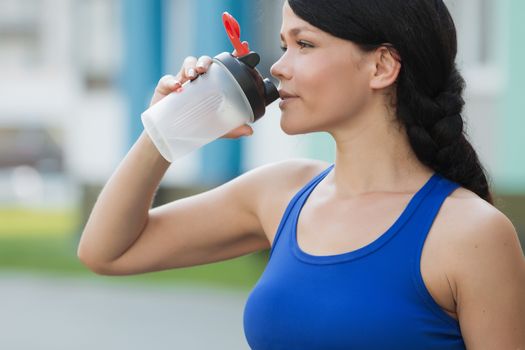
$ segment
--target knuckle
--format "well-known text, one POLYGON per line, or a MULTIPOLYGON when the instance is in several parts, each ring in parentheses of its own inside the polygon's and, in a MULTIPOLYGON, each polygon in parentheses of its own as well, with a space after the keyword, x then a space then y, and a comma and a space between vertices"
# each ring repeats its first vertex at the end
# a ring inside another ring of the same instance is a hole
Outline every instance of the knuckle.
POLYGON ((187 56, 184 60, 184 65, 189 65, 197 61, 197 58, 194 56, 187 56))
POLYGON ((159 81, 159 85, 161 84, 165 84, 167 83, 174 78, 173 75, 169 74, 165 74, 167 75, 162 76, 160 80, 159 81))
POLYGON ((212 58, 208 56, 204 56, 200 57, 197 63, 197 67, 203 68, 207 68, 211 63, 212 62, 212 58))
POLYGON ((155 93, 159 93, 163 95, 165 95, 167 93, 167 89, 165 85, 158 85, 155 89, 155 93))

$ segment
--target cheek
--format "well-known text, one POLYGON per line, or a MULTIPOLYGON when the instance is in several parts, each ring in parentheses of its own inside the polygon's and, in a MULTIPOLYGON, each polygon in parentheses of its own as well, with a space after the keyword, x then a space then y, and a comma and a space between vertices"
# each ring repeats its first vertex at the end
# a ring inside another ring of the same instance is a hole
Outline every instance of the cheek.
POLYGON ((366 77, 363 72, 356 69, 354 65, 347 62, 335 61, 328 62, 324 56, 323 60, 312 60, 300 62, 296 62, 294 74, 294 86, 299 90, 295 90, 301 97, 301 102, 290 106, 282 115, 281 128, 288 134, 293 134, 326 129, 346 120, 361 110, 366 103, 368 91, 366 77))
POLYGON ((315 69, 307 69, 309 68, 303 70, 303 71, 296 75, 296 83, 299 90, 298 93, 302 97, 307 101, 314 100, 317 94, 324 84, 326 79, 323 70, 315 69))
POLYGON ((334 96, 334 90, 337 90, 338 83, 334 84, 334 80, 333 77, 337 75, 337 70, 327 62, 320 63, 319 60, 313 60, 303 67, 309 67, 296 75, 297 85, 300 89, 299 93, 303 98, 304 106, 313 112, 318 113, 318 109, 327 104, 329 105, 334 96))
POLYGON ((367 100, 368 92, 367 88, 368 84, 363 75, 353 71, 349 71, 342 73, 340 69, 334 69, 329 76, 324 75, 316 80, 316 85, 308 97, 308 106, 314 114, 327 116, 325 117, 329 119, 335 118, 337 119, 350 117, 362 109, 367 100))

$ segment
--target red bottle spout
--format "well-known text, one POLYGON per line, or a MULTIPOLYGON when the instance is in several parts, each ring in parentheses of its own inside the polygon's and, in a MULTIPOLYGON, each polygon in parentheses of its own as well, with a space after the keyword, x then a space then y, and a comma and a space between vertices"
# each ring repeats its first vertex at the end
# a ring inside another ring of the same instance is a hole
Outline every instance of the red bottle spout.
POLYGON ((240 37, 240 27, 236 19, 231 15, 227 12, 224 12, 222 16, 223 23, 226 30, 228 36, 236 52, 236 57, 242 57, 250 52, 249 47, 247 42, 241 42, 240 37))

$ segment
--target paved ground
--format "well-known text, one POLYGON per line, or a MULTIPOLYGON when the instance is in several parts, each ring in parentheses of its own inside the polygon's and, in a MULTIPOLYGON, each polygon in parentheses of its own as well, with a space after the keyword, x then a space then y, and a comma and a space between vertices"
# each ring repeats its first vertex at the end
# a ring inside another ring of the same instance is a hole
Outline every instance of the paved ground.
POLYGON ((92 350, 179 349, 234 350, 249 349, 242 330, 242 312, 248 293, 233 292, 225 290, 200 289, 193 287, 137 287, 104 282, 97 278, 89 279, 75 279, 53 278, 2 272, 0 276, 0 350, 92 350))

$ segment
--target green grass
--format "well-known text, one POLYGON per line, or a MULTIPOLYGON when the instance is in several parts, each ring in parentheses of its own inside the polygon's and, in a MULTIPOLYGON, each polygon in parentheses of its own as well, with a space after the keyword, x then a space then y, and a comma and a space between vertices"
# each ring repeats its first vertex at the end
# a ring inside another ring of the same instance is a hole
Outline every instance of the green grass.
POLYGON ((46 275, 79 277, 83 276, 118 283, 131 283, 160 285, 189 284, 195 284, 247 290, 252 288, 262 273, 266 260, 266 251, 216 263, 186 268, 177 269, 131 276, 100 276, 92 272, 79 261, 76 255, 79 234, 74 232, 78 232, 77 217, 74 211, 46 211, 0 210, 0 271, 20 271, 46 275))
POLYGON ((76 255, 77 242, 69 237, 33 237, 0 237, 0 270, 11 270, 63 276, 83 276, 101 279, 114 282, 162 284, 166 285, 178 283, 208 285, 244 289, 250 289, 257 281, 264 268, 264 253, 249 255, 221 262, 193 267, 163 271, 131 276, 100 276, 92 272, 79 261, 76 255))
POLYGON ((31 236, 35 235, 40 236, 64 236, 75 229, 78 221, 78 213, 73 209, 43 209, 35 210, 19 208, 2 208, 0 211, 0 237, 10 237, 31 236))

